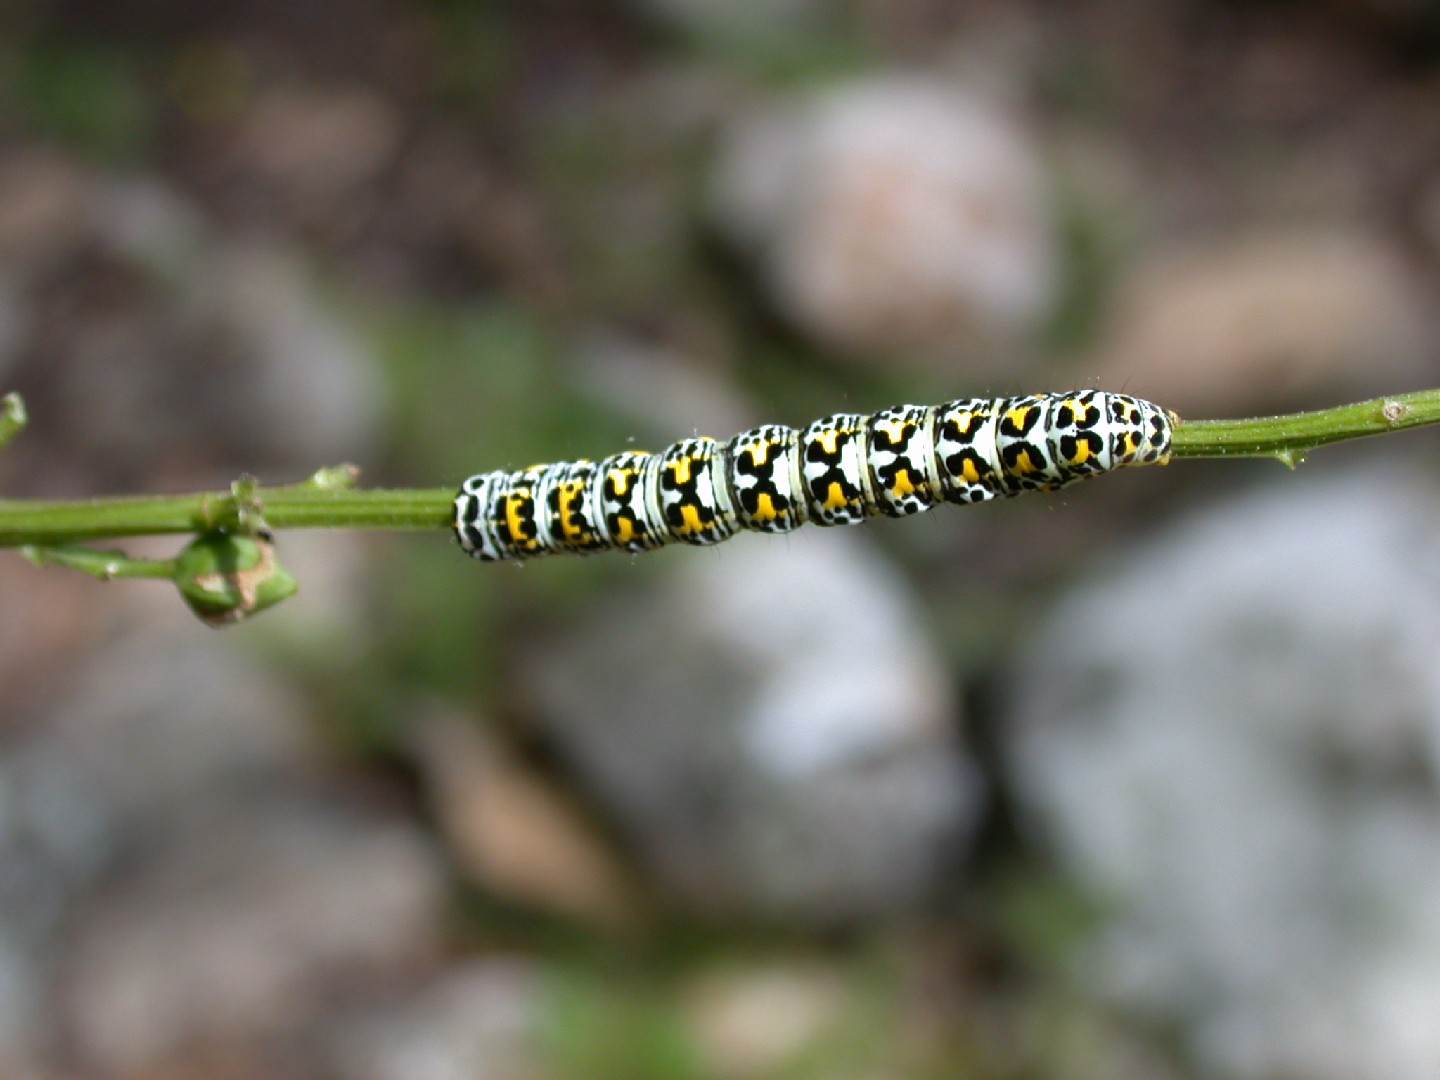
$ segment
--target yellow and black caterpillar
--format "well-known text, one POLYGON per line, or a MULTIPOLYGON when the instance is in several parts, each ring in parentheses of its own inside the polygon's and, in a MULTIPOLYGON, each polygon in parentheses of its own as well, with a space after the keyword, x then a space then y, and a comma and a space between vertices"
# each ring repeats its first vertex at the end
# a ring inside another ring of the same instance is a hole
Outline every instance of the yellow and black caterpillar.
POLYGON ((835 413, 800 430, 772 424, 744 432, 724 443, 705 437, 683 439, 660 453, 625 451, 596 462, 585 460, 478 474, 465 480, 455 500, 454 530, 463 550, 480 560, 525 559, 558 552, 582 554, 613 549, 640 552, 672 543, 715 544, 742 529, 785 533, 808 521, 823 525, 850 524, 875 515, 902 516, 926 510, 942 501, 963 504, 1058 487, 1126 465, 1164 463, 1170 455, 1172 416, 1158 405, 1124 394, 1089 390, 994 399, 963 399, 936 406, 898 405, 870 415, 835 413))

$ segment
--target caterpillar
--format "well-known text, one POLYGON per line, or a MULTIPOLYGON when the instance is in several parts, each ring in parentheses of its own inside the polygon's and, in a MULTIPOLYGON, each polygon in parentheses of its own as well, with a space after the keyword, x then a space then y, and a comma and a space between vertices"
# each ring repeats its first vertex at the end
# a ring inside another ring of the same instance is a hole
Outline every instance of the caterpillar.
POLYGON ((624 451, 598 461, 582 460, 476 474, 463 483, 454 502, 453 529, 463 551, 480 560, 520 560, 561 552, 585 554, 607 550, 642 552, 673 543, 712 545, 742 530, 785 533, 808 521, 825 526, 855 523, 877 515, 900 517, 927 510, 942 502, 968 504, 1038 490, 1049 490, 1129 464, 1162 464, 1169 460, 1173 415, 1153 403, 1124 394, 1085 390, 994 399, 960 399, 936 406, 897 405, 869 415, 837 412, 799 430, 781 425, 758 426, 723 443, 707 437, 684 438, 659 453, 624 451))

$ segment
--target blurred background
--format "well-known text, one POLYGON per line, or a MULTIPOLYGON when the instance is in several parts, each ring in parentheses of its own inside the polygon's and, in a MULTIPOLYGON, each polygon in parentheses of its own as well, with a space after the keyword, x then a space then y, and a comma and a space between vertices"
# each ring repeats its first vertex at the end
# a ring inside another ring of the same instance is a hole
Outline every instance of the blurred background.
MULTIPOLYGON (((0 1077, 433 1080, 1418 1079, 1440 1076, 1440 501, 1433 436, 1418 433, 1321 451, 1296 474, 1268 462, 1185 463, 1001 505, 649 555, 482 567, 440 534, 284 533, 280 550, 302 593, 254 623, 212 634, 159 585, 96 582, 0 554, 0 1077)), ((33 425, 0 459, 7 497, 219 488, 245 470, 272 484, 352 460, 368 485, 445 487, 472 473, 910 401, 1094 386, 1132 391, 1195 418, 1298 409, 1436 385, 1440 241, 1440 9, 1422 0, 975 0, 638 0, 214 2, 39 0, 0 7, 0 388, 24 393, 33 425)))

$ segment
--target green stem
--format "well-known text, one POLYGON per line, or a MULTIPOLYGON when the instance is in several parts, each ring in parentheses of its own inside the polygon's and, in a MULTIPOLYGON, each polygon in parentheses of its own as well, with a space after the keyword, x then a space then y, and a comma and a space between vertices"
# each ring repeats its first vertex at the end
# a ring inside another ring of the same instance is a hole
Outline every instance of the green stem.
MULTIPOLYGON (((141 535, 198 533, 236 526, 236 497, 225 491, 177 496, 99 498, 61 501, 29 500, 0 500, 0 548, 31 544, 48 545, 141 535)), ((361 490, 328 490, 304 484, 258 491, 268 528, 331 528, 413 530, 449 528, 455 493, 453 489, 361 490)))
POLYGON ((1371 436, 1440 422, 1440 390, 1429 390, 1389 396, 1323 410, 1249 419, 1181 421, 1174 432, 1173 457, 1271 456, 1293 467, 1310 449, 1330 443, 1371 436))
MULTIPOLYGON (((77 500, 0 500, 0 548, 34 545, 51 549, 86 541, 142 535, 203 533, 221 530, 243 533, 257 529, 322 528, 406 530, 441 530, 450 527, 454 489, 353 490, 354 468, 341 466, 321 470, 305 482, 273 488, 257 488, 252 480, 237 481, 230 491, 171 496, 112 497, 77 500)), ((1173 457, 1269 456, 1292 465, 1306 452, 1321 445, 1440 422, 1439 389, 1391 396, 1325 410, 1250 419, 1181 421, 1174 432, 1173 457)), ((0 399, 0 445, 23 425, 24 409, 16 396, 0 399)))

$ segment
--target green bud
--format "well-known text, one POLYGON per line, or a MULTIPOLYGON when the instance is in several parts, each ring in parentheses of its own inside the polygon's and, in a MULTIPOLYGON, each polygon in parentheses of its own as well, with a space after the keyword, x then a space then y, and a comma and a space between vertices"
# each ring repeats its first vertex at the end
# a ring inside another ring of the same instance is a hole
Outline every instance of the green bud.
POLYGON ((223 533, 207 533, 190 542, 175 559, 174 580, 187 604, 207 624, 218 627, 239 621, 292 595, 297 589, 297 581, 276 562, 273 543, 256 537, 223 533))
POLYGON ((19 395, 12 392, 0 397, 0 449, 4 448, 26 425, 28 421, 25 405, 19 395))
POLYGON ((319 490, 345 490, 353 488, 359 476, 360 469, 351 463, 338 466, 323 467, 315 472, 305 483, 309 486, 319 490))

